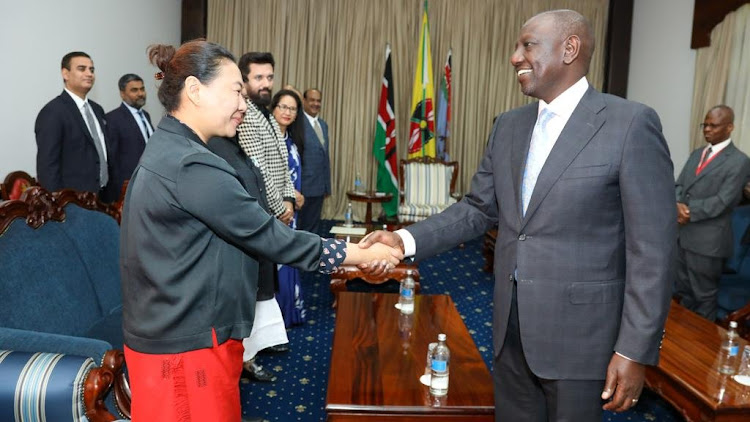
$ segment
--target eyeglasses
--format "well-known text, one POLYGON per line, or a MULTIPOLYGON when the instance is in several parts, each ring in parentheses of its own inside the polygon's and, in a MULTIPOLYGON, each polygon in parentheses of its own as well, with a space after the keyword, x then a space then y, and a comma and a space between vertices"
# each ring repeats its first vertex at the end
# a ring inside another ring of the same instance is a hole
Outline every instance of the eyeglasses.
POLYGON ((287 106, 283 104, 278 104, 276 107, 282 112, 286 111, 290 113, 291 114, 296 114, 298 109, 296 108, 298 107, 293 107, 287 106))
POLYGON ((699 126, 701 130, 705 129, 709 129, 710 130, 719 127, 727 125, 728 123, 713 124, 711 123, 701 123, 699 126))

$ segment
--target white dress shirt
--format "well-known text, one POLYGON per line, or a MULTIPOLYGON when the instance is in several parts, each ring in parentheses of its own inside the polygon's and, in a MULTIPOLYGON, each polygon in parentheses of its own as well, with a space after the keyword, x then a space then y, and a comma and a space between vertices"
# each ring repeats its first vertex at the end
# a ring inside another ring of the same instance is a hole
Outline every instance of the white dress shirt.
MULTIPOLYGON (((585 76, 584 76, 548 104, 543 100, 539 100, 538 116, 543 109, 547 108, 555 114, 549 121, 546 126, 549 139, 549 145, 545 152, 544 157, 545 161, 570 117, 589 87, 589 84, 585 76)), ((401 229, 394 232, 401 237, 404 245, 405 257, 410 257, 415 255, 416 251, 416 244, 412 235, 405 229, 401 229)))
MULTIPOLYGON (((88 119, 84 109, 84 105, 88 103, 87 98, 83 99, 72 92, 66 88, 64 89, 72 98, 79 110, 84 121, 88 128, 88 119)), ((90 104, 89 103, 89 108, 94 118, 97 134, 104 153, 104 159, 107 160, 107 148, 104 135, 100 126, 99 120, 90 104)))
POLYGON ((142 109, 137 109, 124 102, 122 103, 131 113, 142 133, 144 140, 146 143, 153 132, 153 128, 151 128, 145 115, 146 114, 142 115, 138 112, 142 109), (143 118, 140 117, 143 116, 143 118))

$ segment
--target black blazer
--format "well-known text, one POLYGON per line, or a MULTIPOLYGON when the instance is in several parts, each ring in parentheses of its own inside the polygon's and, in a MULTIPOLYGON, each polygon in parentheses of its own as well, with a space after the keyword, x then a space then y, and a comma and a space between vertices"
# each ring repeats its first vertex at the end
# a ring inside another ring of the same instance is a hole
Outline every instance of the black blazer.
MULTIPOLYGON (((263 176, 259 169, 245 153, 241 148, 236 138, 232 139, 220 137, 214 137, 209 140, 207 147, 234 168, 238 175, 240 182, 251 197, 256 198, 261 206, 269 215, 273 216, 266 199, 263 176)), ((258 273, 258 284, 257 301, 273 299, 278 281, 278 274, 276 264, 261 257, 253 256, 259 262, 258 273)))
POLYGON ((107 202, 113 201, 119 197, 119 188, 116 184, 118 179, 116 167, 111 158, 117 156, 117 147, 110 139, 104 112, 101 106, 89 99, 89 104, 101 127, 107 148, 109 175, 109 184, 100 193, 99 158, 94 141, 84 120, 74 101, 68 93, 63 91, 60 95, 46 104, 38 114, 35 124, 35 129, 37 148, 37 179, 44 188, 50 191, 55 191, 66 188, 84 191, 99 192, 101 199, 107 202))
MULTIPOLYGON (((114 158, 119 178, 116 185, 121 186, 124 181, 130 178, 145 148, 146 142, 139 126, 131 112, 124 103, 122 105, 106 114, 106 120, 108 125, 110 138, 113 143, 118 146, 118 154, 114 158)), ((153 130, 153 127, 149 113, 144 110, 144 116, 153 130)))
POLYGON ((265 212, 241 184, 238 174, 227 162, 211 152, 192 130, 170 116, 162 118, 130 180, 123 208, 120 243, 120 266, 122 278, 123 328, 125 344, 132 349, 144 353, 179 353, 224 343, 230 338, 240 340, 250 335, 254 319, 258 265, 253 256, 261 256, 270 261, 291 265, 306 271, 318 271, 322 251, 321 240, 317 235, 292 229, 265 212))

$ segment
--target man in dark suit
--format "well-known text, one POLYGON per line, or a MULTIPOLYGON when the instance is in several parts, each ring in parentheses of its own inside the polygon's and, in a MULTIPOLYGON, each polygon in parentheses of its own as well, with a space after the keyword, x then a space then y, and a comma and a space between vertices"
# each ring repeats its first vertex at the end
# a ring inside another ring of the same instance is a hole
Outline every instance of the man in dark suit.
POLYGON ((117 164, 119 178, 116 182, 116 186, 122 186, 124 181, 130 178, 142 154, 148 139, 153 132, 153 128, 149 113, 142 109, 146 102, 146 93, 143 81, 137 74, 125 74, 119 79, 118 84, 120 95, 123 101, 119 107, 107 113, 106 117, 112 142, 118 146, 118 153, 114 160, 117 164))
POLYGON ((712 321, 716 319, 718 284, 724 262, 732 253, 733 238, 731 219, 732 211, 742 198, 742 188, 748 176, 750 161, 746 155, 735 147, 730 138, 733 128, 734 114, 730 106, 720 105, 712 108, 705 117, 702 128, 705 139, 709 145, 695 150, 689 157, 676 182, 676 190, 679 230, 676 288, 675 295, 681 298, 681 305, 712 321))
POLYGON ((37 177, 41 185, 47 190, 54 191, 67 188, 98 193, 100 198, 107 202, 117 199, 119 192, 114 184, 116 168, 110 158, 116 156, 116 145, 109 141, 105 117, 102 107, 86 97, 95 82, 94 66, 90 56, 83 52, 71 52, 62 57, 61 72, 65 88, 63 92, 44 106, 37 116, 35 127, 37 147, 37 177))
POLYGON ((376 240, 400 246, 418 261, 483 234, 495 224, 499 225, 495 251, 494 328, 494 370, 496 421, 601 421, 602 410, 625 411, 637 403, 645 378, 645 365, 657 364, 670 297, 676 233, 673 168, 657 114, 647 106, 597 92, 585 79, 595 44, 590 22, 573 10, 557 10, 536 15, 524 24, 511 59, 523 93, 541 100, 498 115, 469 194, 445 211, 395 233, 377 231, 365 238, 360 247, 366 247, 376 240))
POLYGON ((330 164, 328 126, 324 120, 319 117, 322 101, 322 93, 317 89, 312 88, 305 91, 303 95, 303 102, 305 118, 305 146, 302 161, 302 169, 301 192, 305 199, 305 204, 299 211, 298 217, 299 221, 298 228, 302 230, 318 233, 323 201, 331 192, 330 164))

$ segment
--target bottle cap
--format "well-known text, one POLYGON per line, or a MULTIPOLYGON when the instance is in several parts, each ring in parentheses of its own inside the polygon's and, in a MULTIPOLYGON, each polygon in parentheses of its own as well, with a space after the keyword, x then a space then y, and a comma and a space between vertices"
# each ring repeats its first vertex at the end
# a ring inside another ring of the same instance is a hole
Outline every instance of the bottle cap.
POLYGON ((438 336, 438 341, 444 341, 442 342, 446 341, 446 334, 440 333, 438 336))
POLYGON ((731 328, 737 328, 738 326, 737 322, 735 321, 730 321, 729 326, 731 328))

